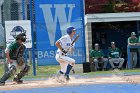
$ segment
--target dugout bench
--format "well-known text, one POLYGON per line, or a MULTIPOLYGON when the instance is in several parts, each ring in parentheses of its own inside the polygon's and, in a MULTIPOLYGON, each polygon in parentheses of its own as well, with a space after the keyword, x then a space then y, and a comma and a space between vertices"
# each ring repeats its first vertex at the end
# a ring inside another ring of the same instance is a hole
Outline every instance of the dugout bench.
MULTIPOLYGON (((91 58, 90 57, 89 62, 87 62, 83 63, 83 71, 84 73, 89 72, 93 72, 98 70, 95 69, 95 65, 93 61, 93 58, 91 58)), ((101 67, 103 67, 103 63, 101 63, 103 62, 99 63, 99 64, 100 69, 99 67, 100 71, 104 68, 101 67)))

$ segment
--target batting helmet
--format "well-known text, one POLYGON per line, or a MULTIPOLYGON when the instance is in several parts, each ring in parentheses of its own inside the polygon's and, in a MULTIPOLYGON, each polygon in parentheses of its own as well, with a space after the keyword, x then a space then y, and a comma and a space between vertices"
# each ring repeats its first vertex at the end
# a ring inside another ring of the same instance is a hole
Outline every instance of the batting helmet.
POLYGON ((71 35, 69 34, 71 34, 73 30, 77 30, 73 27, 68 27, 67 30, 67 34, 71 35))
POLYGON ((26 40, 26 34, 25 33, 21 33, 16 36, 16 40, 20 40, 19 39, 23 42, 27 41, 26 40))

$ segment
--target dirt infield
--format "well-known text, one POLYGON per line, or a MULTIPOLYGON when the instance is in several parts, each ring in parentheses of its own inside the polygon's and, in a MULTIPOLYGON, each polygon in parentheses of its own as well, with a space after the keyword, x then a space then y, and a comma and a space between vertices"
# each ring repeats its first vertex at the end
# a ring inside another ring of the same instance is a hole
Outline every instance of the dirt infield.
POLYGON ((126 76, 121 76, 111 75, 113 76, 105 77, 100 77, 84 78, 79 78, 71 77, 71 80, 68 82, 63 83, 57 82, 58 81, 54 78, 50 78, 47 80, 46 78, 46 80, 30 81, 24 81, 24 83, 22 84, 13 84, 13 82, 6 82, 6 85, 4 86, 0 86, 0 90, 17 90, 22 89, 37 88, 44 88, 51 87, 66 86, 80 85, 85 84, 89 85, 90 84, 119 84, 119 83, 123 84, 127 83, 126 84, 130 83, 128 84, 133 84, 135 85, 140 83, 140 75, 126 76))

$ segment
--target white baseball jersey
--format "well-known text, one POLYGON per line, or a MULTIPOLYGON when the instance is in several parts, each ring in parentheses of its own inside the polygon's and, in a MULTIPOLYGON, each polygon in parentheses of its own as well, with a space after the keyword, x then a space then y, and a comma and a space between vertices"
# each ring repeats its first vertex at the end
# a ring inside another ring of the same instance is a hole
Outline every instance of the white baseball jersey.
MULTIPOLYGON (((66 71, 67 66, 68 64, 72 64, 75 63, 75 60, 65 55, 62 55, 62 51, 59 49, 58 48, 56 55, 56 60, 59 62, 61 67, 61 71, 65 73, 66 71)), ((67 51, 70 52, 68 51, 69 47, 74 47, 72 46, 71 45, 72 41, 69 35, 64 35, 66 36, 62 36, 57 42, 60 42, 61 47, 66 51, 67 51)))
MULTIPOLYGON (((67 50, 71 47, 74 47, 72 46, 71 45, 72 41, 69 35, 64 35, 66 36, 63 36, 57 41, 60 42, 61 47, 66 51, 70 52, 67 50)), ((56 51, 59 52, 60 56, 62 53, 63 52, 59 49, 56 51)))

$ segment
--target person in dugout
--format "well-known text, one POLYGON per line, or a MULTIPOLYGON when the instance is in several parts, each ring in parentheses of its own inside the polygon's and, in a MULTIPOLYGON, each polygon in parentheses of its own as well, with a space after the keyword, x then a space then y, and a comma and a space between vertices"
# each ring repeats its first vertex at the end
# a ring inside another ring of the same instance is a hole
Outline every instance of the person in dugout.
MULTIPOLYGON (((132 48, 134 49, 130 49, 131 60, 132 68, 135 68, 137 65, 137 53, 138 49, 136 48, 132 48)), ((136 38, 136 33, 135 32, 131 32, 131 35, 128 39, 128 45, 131 46, 139 45, 139 41, 137 37, 136 38)))
POLYGON ((124 58, 121 58, 121 52, 119 48, 117 48, 115 42, 111 42, 111 48, 109 48, 109 62, 112 68, 115 69, 122 69, 122 67, 124 62, 124 58), (118 64, 118 66, 115 66, 114 63, 118 64))
POLYGON ((93 58, 93 62, 95 65, 95 69, 97 70, 101 69, 99 67, 99 62, 103 62, 104 66, 103 64, 103 70, 107 70, 106 69, 108 63, 108 59, 103 57, 105 56, 103 52, 99 47, 99 44, 97 43, 94 45, 95 49, 91 50, 90 55, 91 58, 93 58))

